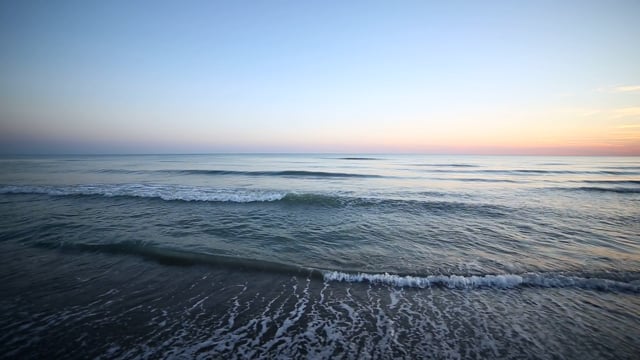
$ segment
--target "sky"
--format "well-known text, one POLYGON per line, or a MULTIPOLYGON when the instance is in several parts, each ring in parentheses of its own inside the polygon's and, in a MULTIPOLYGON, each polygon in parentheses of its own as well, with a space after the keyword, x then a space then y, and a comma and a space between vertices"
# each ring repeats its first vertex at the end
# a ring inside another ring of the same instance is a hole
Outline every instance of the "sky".
POLYGON ((278 0, 234 1, 56 1, 0 0, 0 153, 165 153, 288 152, 579 155, 640 155, 640 1, 570 1, 282 1, 278 0))

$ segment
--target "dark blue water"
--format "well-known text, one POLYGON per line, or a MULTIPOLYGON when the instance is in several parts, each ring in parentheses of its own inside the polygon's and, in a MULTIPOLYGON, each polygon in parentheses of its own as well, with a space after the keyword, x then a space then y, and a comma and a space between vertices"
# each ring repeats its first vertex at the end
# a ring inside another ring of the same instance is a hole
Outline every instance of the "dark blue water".
POLYGON ((121 358, 155 357, 462 358, 633 358, 640 350, 640 163, 639 157, 511 157, 364 155, 166 155, 158 156, 107 156, 17 157, 0 159, 0 347, 5 357, 57 356, 121 358))

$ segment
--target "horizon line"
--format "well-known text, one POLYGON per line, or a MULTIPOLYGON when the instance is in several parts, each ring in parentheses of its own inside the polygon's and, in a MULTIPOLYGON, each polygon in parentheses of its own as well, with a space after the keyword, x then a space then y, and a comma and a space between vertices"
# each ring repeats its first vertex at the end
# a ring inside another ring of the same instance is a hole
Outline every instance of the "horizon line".
POLYGON ((154 152, 142 152, 138 153, 134 152, 105 152, 83 153, 79 152, 59 153, 24 152, 8 153, 0 153, 0 157, 5 157, 16 156, 20 157, 37 156, 102 156, 199 156, 222 155, 377 155, 422 156, 493 156, 498 157, 507 156, 530 157, 640 157, 640 154, 540 154, 528 153, 524 154, 512 153, 490 153, 486 154, 470 153, 440 153, 418 152, 304 152, 270 152, 265 152, 154 152))

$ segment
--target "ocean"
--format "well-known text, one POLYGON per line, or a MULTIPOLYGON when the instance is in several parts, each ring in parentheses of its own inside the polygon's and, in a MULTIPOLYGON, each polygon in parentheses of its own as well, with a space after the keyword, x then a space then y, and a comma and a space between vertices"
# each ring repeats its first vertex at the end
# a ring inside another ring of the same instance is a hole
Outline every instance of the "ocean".
POLYGON ((585 157, 278 154, 217 155, 18 156, 0 158, 0 358, 73 358, 124 359, 155 358, 466 359, 470 358, 601 359, 637 359, 640 353, 640 157, 585 157))

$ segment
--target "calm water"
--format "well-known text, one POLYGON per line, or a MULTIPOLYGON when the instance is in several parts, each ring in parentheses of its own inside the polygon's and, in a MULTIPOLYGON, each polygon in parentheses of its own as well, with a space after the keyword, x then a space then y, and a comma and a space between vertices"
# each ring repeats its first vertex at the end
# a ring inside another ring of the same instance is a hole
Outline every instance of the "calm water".
POLYGON ((1 157, 0 161, 0 349, 3 357, 202 358, 265 357, 302 358, 635 358, 640 351, 640 157, 510 157, 363 155, 164 155, 136 156, 1 157))

